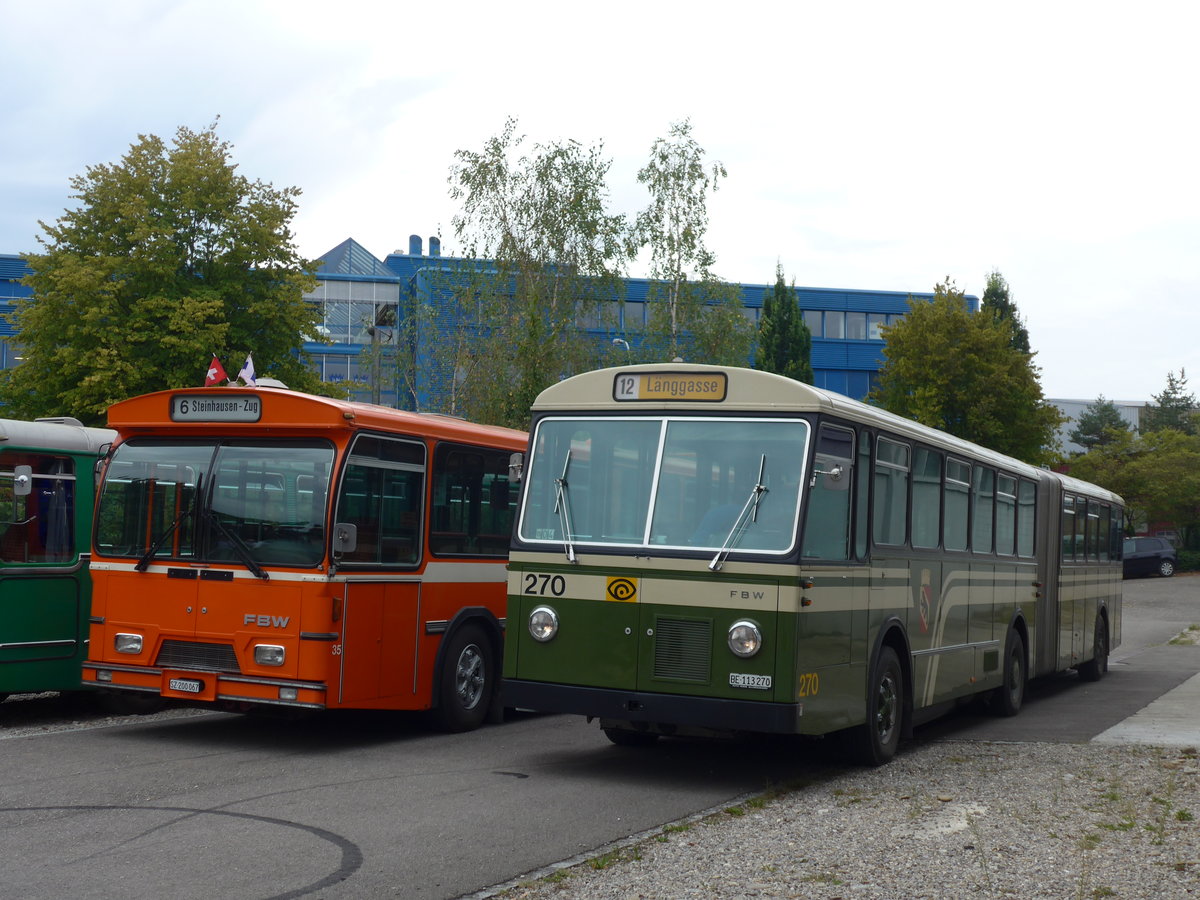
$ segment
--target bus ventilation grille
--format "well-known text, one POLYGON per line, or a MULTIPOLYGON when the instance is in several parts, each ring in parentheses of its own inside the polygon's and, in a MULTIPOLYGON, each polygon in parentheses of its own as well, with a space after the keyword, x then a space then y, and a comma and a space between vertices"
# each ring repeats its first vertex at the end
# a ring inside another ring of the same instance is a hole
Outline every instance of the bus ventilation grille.
POLYGON ((168 640, 163 643, 156 660, 155 665, 162 668, 198 669, 234 673, 241 673, 234 649, 230 645, 168 640))
POLYGON ((712 638, 712 624, 710 620, 659 618, 656 623, 654 669, 654 678, 707 684, 710 678, 712 638))

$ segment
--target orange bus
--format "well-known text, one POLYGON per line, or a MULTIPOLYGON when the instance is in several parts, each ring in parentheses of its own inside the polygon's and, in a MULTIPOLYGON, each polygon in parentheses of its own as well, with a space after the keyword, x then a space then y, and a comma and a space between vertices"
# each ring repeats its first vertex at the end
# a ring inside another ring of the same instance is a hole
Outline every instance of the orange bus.
POLYGON ((129 399, 109 408, 109 423, 118 435, 103 472, 93 534, 93 602, 84 683, 119 691, 241 711, 264 707, 434 710, 440 727, 461 732, 479 726, 497 700, 505 609, 505 567, 518 486, 509 469, 512 454, 525 448, 526 435, 516 430, 261 387, 169 390, 129 399))

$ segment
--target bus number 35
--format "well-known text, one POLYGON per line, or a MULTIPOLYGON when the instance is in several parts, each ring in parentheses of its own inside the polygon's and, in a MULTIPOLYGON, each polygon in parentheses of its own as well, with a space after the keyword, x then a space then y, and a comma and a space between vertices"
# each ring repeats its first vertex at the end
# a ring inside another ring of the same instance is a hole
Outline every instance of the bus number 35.
POLYGON ((524 583, 523 594, 528 595, 549 596, 561 597, 565 592, 565 578, 560 575, 555 575, 527 573, 524 577, 524 583))

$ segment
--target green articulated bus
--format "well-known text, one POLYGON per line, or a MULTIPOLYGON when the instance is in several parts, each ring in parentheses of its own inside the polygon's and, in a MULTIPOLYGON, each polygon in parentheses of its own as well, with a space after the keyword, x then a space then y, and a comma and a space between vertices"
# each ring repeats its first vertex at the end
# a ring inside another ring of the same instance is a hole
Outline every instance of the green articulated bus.
POLYGON ((746 369, 674 364, 599 370, 567 379, 542 392, 536 403, 510 560, 504 678, 505 706, 593 716, 614 744, 649 744, 659 736, 748 732, 843 736, 857 759, 872 766, 888 762, 912 727, 980 693, 1001 716, 1019 712, 1028 679, 1070 669, 1093 681, 1107 672, 1109 651, 1120 641, 1122 499, 1107 490, 1035 467, 862 403, 775 375, 746 369))
POLYGON ((86 427, 73 418, 51 418, 31 422, 0 419, 0 701, 10 694, 81 689, 81 662, 87 657, 91 590, 88 567, 97 464, 116 436, 112 430, 86 427))

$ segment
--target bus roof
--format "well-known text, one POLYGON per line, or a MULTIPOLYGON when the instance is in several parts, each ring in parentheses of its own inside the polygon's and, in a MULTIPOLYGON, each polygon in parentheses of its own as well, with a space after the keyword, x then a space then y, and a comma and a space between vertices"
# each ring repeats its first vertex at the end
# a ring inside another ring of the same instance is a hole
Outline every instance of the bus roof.
POLYGON ((405 411, 367 403, 355 402, 270 387, 217 387, 168 390, 142 395, 113 404, 108 411, 108 424, 124 438, 134 435, 158 434, 169 428, 172 433, 219 433, 225 435, 262 433, 315 432, 351 429, 399 432, 442 439, 510 447, 515 450, 524 449, 527 439, 525 432, 502 427, 476 424, 451 416, 405 411), (244 419, 200 416, 184 422, 172 417, 176 397, 181 400, 240 401, 257 398, 262 414, 244 419))
POLYGON ((104 444, 111 444, 116 438, 116 432, 110 429, 83 426, 77 419, 55 417, 31 421, 0 419, 0 448, 15 447, 89 453, 97 456, 104 444))
POLYGON ((846 396, 771 373, 751 369, 679 363, 664 363, 600 369, 570 377, 544 390, 533 403, 534 413, 554 412, 656 414, 683 411, 725 415, 742 412, 763 415, 786 413, 825 413, 889 431, 972 459, 984 461, 1036 480, 1056 479, 1068 489, 1124 504, 1117 494, 1092 484, 1025 463, 966 440, 846 396), (716 403, 712 400, 640 399, 634 402, 617 400, 616 378, 622 374, 701 375, 724 372, 728 377, 724 399, 716 403))

